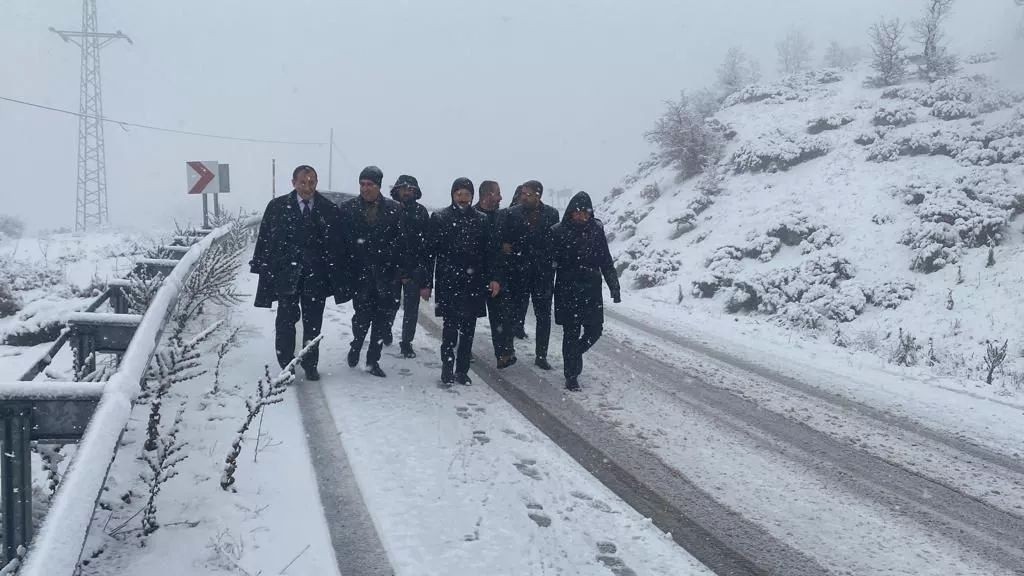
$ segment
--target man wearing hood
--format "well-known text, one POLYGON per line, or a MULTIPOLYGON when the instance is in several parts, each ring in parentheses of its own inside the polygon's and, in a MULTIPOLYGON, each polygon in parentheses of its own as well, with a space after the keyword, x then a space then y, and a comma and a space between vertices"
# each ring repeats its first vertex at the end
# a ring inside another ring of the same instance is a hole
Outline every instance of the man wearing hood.
POLYGON ((579 192, 570 201, 560 223, 552 229, 553 260, 556 273, 554 292, 555 322, 564 328, 562 345, 566 390, 580 391, 578 379, 583 367, 583 355, 601 336, 604 320, 602 277, 608 286, 614 303, 621 302, 620 286, 602 224, 594 217, 592 200, 585 192, 579 192))
MULTIPOLYGON (((401 175, 391 189, 391 197, 401 205, 400 218, 406 244, 402 272, 402 300, 403 316, 400 346, 401 355, 406 358, 416 358, 412 344, 417 325, 420 294, 429 260, 427 249, 428 228, 430 215, 426 208, 417 201, 423 196, 416 178, 409 175, 401 175)), ((385 337, 385 345, 389 345, 391 341, 390 331, 385 337)))
MULTIPOLYGON (((516 362, 513 340, 512 328, 506 322, 506 310, 507 304, 504 292, 497 296, 487 299, 487 313, 490 323, 492 344, 499 369, 509 367, 516 362)), ((496 264, 500 269, 503 256, 498 245, 501 227, 507 214, 507 210, 499 208, 502 198, 499 184, 495 181, 487 180, 481 183, 479 189, 479 202, 473 207, 487 218, 488 233, 494 244, 491 249, 494 254, 496 264)))
MULTIPOLYGON (((330 255, 329 247, 335 242, 341 231, 338 208, 329 200, 317 192, 317 173, 312 167, 303 164, 293 171, 293 192, 269 201, 260 225, 256 245, 250 265, 251 272, 260 275, 255 306, 270 308, 274 300, 278 302, 275 327, 275 343, 278 362, 282 369, 294 359, 296 345, 296 323, 302 319, 304 345, 320 333, 326 297, 333 292, 338 302, 345 300, 343 270, 330 255)), ((313 348, 301 361, 307 380, 318 381, 318 348, 313 348)))
POLYGON ((346 232, 339 254, 343 254, 345 267, 352 279, 352 295, 354 311, 352 322, 353 338, 347 358, 349 366, 355 367, 359 362, 362 347, 369 331, 370 342, 366 355, 366 367, 371 374, 378 377, 386 376, 379 364, 383 345, 388 334, 401 298, 401 282, 405 243, 400 216, 400 205, 381 196, 380 188, 384 174, 374 165, 363 169, 359 177, 360 196, 343 203, 340 208, 342 226, 346 232))
POLYGON ((551 311, 554 274, 551 258, 551 228, 560 221, 557 210, 542 203, 543 186, 539 181, 531 180, 522 185, 518 204, 509 210, 501 231, 502 251, 505 255, 513 325, 518 333, 522 328, 531 298, 536 320, 535 365, 545 370, 552 370, 547 358, 551 326, 551 311))
POLYGON ((501 276, 499 267, 495 263, 495 243, 490 236, 486 217, 472 207, 474 185, 468 178, 457 178, 451 188, 452 205, 435 213, 430 218, 430 242, 434 265, 428 268, 427 281, 422 296, 429 300, 431 289, 436 286, 435 314, 443 319, 441 352, 442 366, 441 380, 446 386, 456 382, 466 385, 472 384, 468 375, 477 318, 485 316, 487 299, 497 297, 501 290, 501 276))

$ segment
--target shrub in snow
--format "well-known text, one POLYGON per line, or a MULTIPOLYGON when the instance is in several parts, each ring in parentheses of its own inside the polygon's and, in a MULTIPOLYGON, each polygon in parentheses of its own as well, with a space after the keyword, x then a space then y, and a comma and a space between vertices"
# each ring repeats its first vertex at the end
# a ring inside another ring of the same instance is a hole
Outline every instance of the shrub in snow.
POLYGON ((649 158, 638 163, 637 167, 634 172, 626 176, 623 180, 623 185, 628 188, 632 186, 641 180, 651 175, 662 163, 660 157, 655 153, 651 153, 649 158))
POLYGON ((150 405, 150 412, 147 432, 148 436, 144 446, 145 451, 155 451, 159 446, 161 411, 163 400, 174 385, 196 378, 207 372, 201 368, 199 344, 208 339, 222 322, 217 322, 184 344, 175 338, 170 339, 167 345, 161 348, 154 357, 154 364, 144 381, 141 399, 148 400, 150 405))
POLYGON ((640 197, 644 200, 648 202, 652 202, 656 200, 661 196, 661 192, 660 188, 657 183, 653 183, 646 186, 642 189, 640 193, 640 197))
POLYGON ((609 192, 607 196, 605 197, 604 202, 607 202, 614 199, 619 197, 625 193, 625 189, 621 187, 613 187, 609 192))
POLYGON ((180 340, 189 321, 202 311, 204 305, 209 303, 223 305, 232 305, 242 302, 242 297, 236 292, 235 281, 238 273, 241 250, 238 246, 230 243, 221 243, 211 247, 203 254, 192 273, 186 278, 181 295, 171 319, 172 330, 170 338, 180 340))
POLYGON ((181 429, 185 407, 184 401, 176 413, 175 419, 169 431, 165 434, 158 433, 153 451, 142 454, 147 466, 141 476, 147 485, 148 491, 147 503, 143 509, 142 523, 143 535, 148 536, 160 528, 156 516, 156 499, 163 485, 178 474, 176 465, 188 457, 188 454, 182 451, 189 443, 179 442, 178 435, 181 429))
POLYGON ((676 272, 680 270, 681 264, 677 252, 661 249, 641 255, 630 264, 628 269, 633 273, 633 282, 634 288, 641 289, 650 288, 664 284, 676 272))
POLYGON ((643 208, 630 208, 624 211, 617 216, 614 224, 613 238, 617 238, 621 240, 626 240, 632 238, 635 234, 637 226, 653 209, 653 207, 647 207, 643 208))
POLYGON ((697 215, 701 214, 709 208, 714 202, 712 198, 706 194, 702 193, 694 197, 687 205, 687 209, 697 215))
POLYGON ((869 79, 869 83, 880 87, 896 85, 906 77, 906 63, 904 39, 905 27, 897 18, 893 20, 881 20, 873 25, 870 29, 870 36, 872 55, 871 67, 875 71, 875 75, 869 79))
POLYGON ((818 118, 808 122, 807 132, 813 135, 818 134, 825 131, 837 129, 854 121, 853 115, 845 113, 834 113, 829 115, 818 118))
POLYGON ((143 272, 138 271, 134 271, 126 278, 130 284, 124 290, 129 312, 133 314, 144 314, 155 297, 163 280, 162 274, 158 273, 152 276, 143 272))
POLYGON ((688 209, 681 214, 672 218, 668 219, 669 223, 674 225, 674 229, 670 236, 671 239, 676 239, 696 228, 696 221, 697 215, 692 209, 688 209))
POLYGON ((911 299, 916 289, 914 284, 906 282, 885 282, 864 292, 868 303, 877 307, 889 309, 897 309, 902 303, 911 299))
POLYGON ((1006 212, 990 204, 970 200, 965 194, 950 190, 926 198, 916 210, 918 218, 925 224, 931 223, 949 225, 956 234, 961 244, 969 248, 975 248, 993 244, 999 244, 1003 238, 1003 232, 1008 222, 1006 212))
POLYGON ((245 403, 247 414, 235 437, 230 450, 225 460, 225 467, 220 482, 222 490, 228 490, 236 481, 234 475, 237 470, 238 458, 241 452, 241 445, 249 428, 257 415, 261 415, 266 406, 283 401, 283 395, 287 387, 294 379, 295 366, 312 350, 318 346, 323 337, 322 333, 309 342, 296 356, 277 376, 271 377, 269 366, 265 366, 265 375, 258 379, 256 393, 247 398, 245 403))
POLYGON ((970 103, 958 100, 936 102, 929 114, 943 120, 954 120, 974 117, 978 114, 975 106, 970 103))
POLYGON ((827 154, 829 150, 828 142, 823 138, 815 136, 794 136, 785 134, 782 130, 763 135, 755 140, 743 143, 731 157, 729 163, 734 173, 755 172, 776 172, 827 154))
POLYGON ((10 316, 16 314, 21 308, 21 304, 20 300, 14 293, 10 283, 6 276, 0 274, 0 318, 10 316))
POLYGON ((854 142, 860 145, 865 146, 875 143, 878 137, 877 133, 873 132, 862 132, 855 135, 854 142))
POLYGON ((907 102, 898 101, 894 103, 882 103, 875 112, 872 120, 874 125, 879 126, 906 126, 916 121, 916 114, 914 105, 907 102))
POLYGON ((695 188, 707 196, 711 197, 719 195, 723 190, 724 177, 717 163, 710 165, 698 181, 695 188))
POLYGON ((721 139, 708 128, 704 121, 705 117, 696 108, 690 97, 684 91, 678 101, 667 101, 667 108, 652 130, 646 133, 646 139, 659 148, 659 157, 663 165, 672 166, 677 172, 680 180, 688 178, 701 172, 707 164, 717 160, 722 146, 721 139))
POLYGON ((898 334, 898 339, 890 357, 891 362, 899 366, 915 366, 918 362, 918 355, 921 349, 915 338, 911 333, 900 328, 898 334))
POLYGON ((707 130, 716 135, 722 140, 731 141, 736 137, 737 132, 732 124, 724 123, 716 118, 707 118, 704 122, 707 130))
POLYGON ((843 78, 842 75, 835 70, 821 70, 809 73, 809 77, 812 82, 819 84, 828 84, 840 82, 843 78))
POLYGON ((614 258, 616 265, 615 265, 617 273, 621 275, 628 267, 631 264, 649 251, 651 239, 645 236, 636 239, 627 247, 614 258))
POLYGON ((707 272, 693 282, 691 292, 695 297, 710 298, 722 288, 732 286, 733 280, 740 272, 739 262, 744 256, 743 250, 734 246, 725 246, 717 249, 705 262, 707 272))
POLYGON ((995 206, 1004 210, 1008 210, 1012 217, 1024 212, 1024 192, 1010 181, 1006 169, 984 168, 974 168, 968 174, 955 178, 955 186, 971 200, 975 200, 995 206))
POLYGON ((763 262, 769 262, 781 248, 782 243, 778 238, 769 236, 765 234, 753 233, 749 233, 747 239, 748 243, 744 251, 744 256, 750 258, 755 258, 763 262))
POLYGON ((789 322, 810 327, 816 327, 826 318, 842 322, 851 321, 863 311, 866 301, 863 289, 856 285, 842 286, 843 282, 854 277, 854 269, 848 261, 829 254, 811 258, 797 267, 778 269, 746 279, 735 281, 725 309, 729 312, 755 311, 767 314, 781 313, 789 322))

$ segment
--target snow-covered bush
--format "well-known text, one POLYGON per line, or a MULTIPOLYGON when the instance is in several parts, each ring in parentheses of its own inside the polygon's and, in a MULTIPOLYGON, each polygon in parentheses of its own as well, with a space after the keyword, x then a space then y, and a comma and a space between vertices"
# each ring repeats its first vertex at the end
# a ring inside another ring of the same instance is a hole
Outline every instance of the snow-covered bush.
POLYGON ((916 287, 914 284, 906 282, 885 282, 864 292, 868 303, 877 307, 889 309, 896 309, 904 302, 909 300, 913 297, 916 287))
POLYGON ((825 89, 820 85, 833 81, 840 77, 833 71, 825 71, 818 73, 813 72, 792 75, 776 82, 751 84, 735 92, 726 98, 722 105, 723 109, 741 104, 748 104, 760 102, 771 104, 780 104, 793 101, 806 102, 812 95, 822 93, 825 89))
POLYGON ((18 312, 21 308, 21 304, 20 300, 14 293, 8 279, 4 276, 0 274, 0 318, 10 316, 18 312))
POLYGON ((604 199, 604 202, 607 202, 619 197, 625 193, 625 189, 621 187, 613 187, 604 199))
POLYGON ((631 264, 642 256, 650 251, 651 239, 646 236, 642 236, 635 239, 623 250, 618 254, 614 258, 616 270, 620 276, 631 264))
POLYGON ((854 121, 853 115, 840 112, 817 118, 809 122, 807 126, 807 132, 813 135, 821 133, 825 131, 837 129, 854 121))
POLYGON ((674 225, 674 229, 670 237, 672 239, 676 239, 696 228, 696 221, 697 215, 692 209, 688 209, 679 215, 668 219, 669 223, 674 225))
POLYGON ((695 216, 700 214, 707 210, 715 201, 709 196, 702 193, 694 197, 687 205, 687 209, 694 212, 695 216))
POLYGON ((954 120, 975 117, 978 113, 976 107, 971 103, 959 100, 950 100, 944 101, 936 102, 929 114, 943 120, 954 120))
POLYGON ((670 250, 661 249, 644 254, 632 262, 628 269, 633 275, 633 287, 639 289, 650 288, 664 284, 676 272, 680 271, 681 265, 678 253, 670 250))
POLYGON ((755 172, 777 172, 829 153, 829 143, 823 138, 815 136, 795 136, 784 133, 781 130, 765 134, 754 140, 743 143, 730 158, 729 163, 734 173, 755 172))
POLYGON ((915 105, 906 102, 898 101, 894 103, 882 103, 875 112, 872 120, 874 125, 879 126, 906 126, 916 121, 915 105))
POLYGON ((635 234, 637 226, 653 209, 653 207, 647 207, 643 208, 629 208, 620 213, 615 219, 613 232, 609 234, 609 240, 615 239, 624 240, 632 238, 635 234))
POLYGON ((967 198, 989 204, 1001 209, 1010 211, 1012 217, 1024 212, 1024 191, 1009 181, 1006 169, 986 168, 975 168, 967 174, 956 178, 954 182, 957 188, 965 194, 967 198))
POLYGON ((726 306, 727 312, 754 311, 771 315, 781 313, 789 321, 815 328, 823 318, 844 322, 851 321, 862 312, 867 302, 864 290, 854 283, 847 286, 843 283, 853 278, 855 271, 849 261, 832 254, 823 254, 807 260, 797 267, 778 269, 744 279, 735 281, 726 306))
POLYGON ((643 188, 640 193, 640 197, 647 202, 652 202, 661 197, 661 190, 657 183, 651 183, 643 188))
POLYGON ((696 297, 709 298, 715 295, 721 288, 732 286, 733 280, 740 271, 739 261, 744 258, 744 250, 735 246, 725 246, 719 248, 709 257, 704 261, 707 272, 692 283, 691 293, 696 297))

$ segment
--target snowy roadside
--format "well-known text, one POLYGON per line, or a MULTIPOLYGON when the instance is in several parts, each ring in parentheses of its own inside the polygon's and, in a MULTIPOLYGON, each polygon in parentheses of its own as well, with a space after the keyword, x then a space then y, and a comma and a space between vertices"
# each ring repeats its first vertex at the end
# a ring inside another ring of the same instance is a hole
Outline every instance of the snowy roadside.
MULTIPOLYGON (((1024 436, 1024 401, 997 396, 990 387, 930 376, 926 368, 900 368, 891 366, 875 354, 838 348, 827 343, 803 339, 768 321, 761 322, 743 317, 707 315, 701 308, 667 303, 636 293, 613 310, 642 322, 696 341, 703 345, 821 389, 986 446, 1018 459, 1022 457, 1020 438, 1024 436)), ((611 333, 642 340, 651 337, 611 320, 608 327, 611 333)))
POLYGON ((246 300, 235 309, 214 311, 200 318, 204 326, 222 318, 227 321, 203 347, 202 366, 208 373, 177 384, 164 400, 161 428, 168 429, 179 404, 187 407, 178 440, 186 442, 187 458, 174 467, 178 475, 167 480, 156 499, 158 530, 147 536, 142 535, 142 518, 148 492, 138 477, 147 467, 143 459, 150 405, 137 404, 93 519, 91 533, 83 555, 83 575, 144 574, 153 575, 281 574, 320 575, 338 574, 314 479, 294 389, 285 390, 282 403, 266 406, 262 421, 254 422, 244 439, 232 491, 222 490, 220 481, 228 451, 246 412, 244 400, 254 392, 267 360, 273 363, 273 330, 265 330, 266 311, 251 309, 251 296, 255 291, 255 277, 242 272, 237 285, 246 300), (218 392, 213 390, 217 356, 215 350, 238 327, 237 342, 223 358, 218 392))

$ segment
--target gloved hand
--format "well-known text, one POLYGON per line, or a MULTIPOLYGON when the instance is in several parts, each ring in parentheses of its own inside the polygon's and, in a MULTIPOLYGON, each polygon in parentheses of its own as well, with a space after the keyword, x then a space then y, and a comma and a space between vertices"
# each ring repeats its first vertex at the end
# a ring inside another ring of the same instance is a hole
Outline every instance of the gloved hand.
POLYGON ((620 292, 614 292, 613 294, 612 292, 612 297, 613 303, 620 303, 621 301, 621 296, 620 292))

